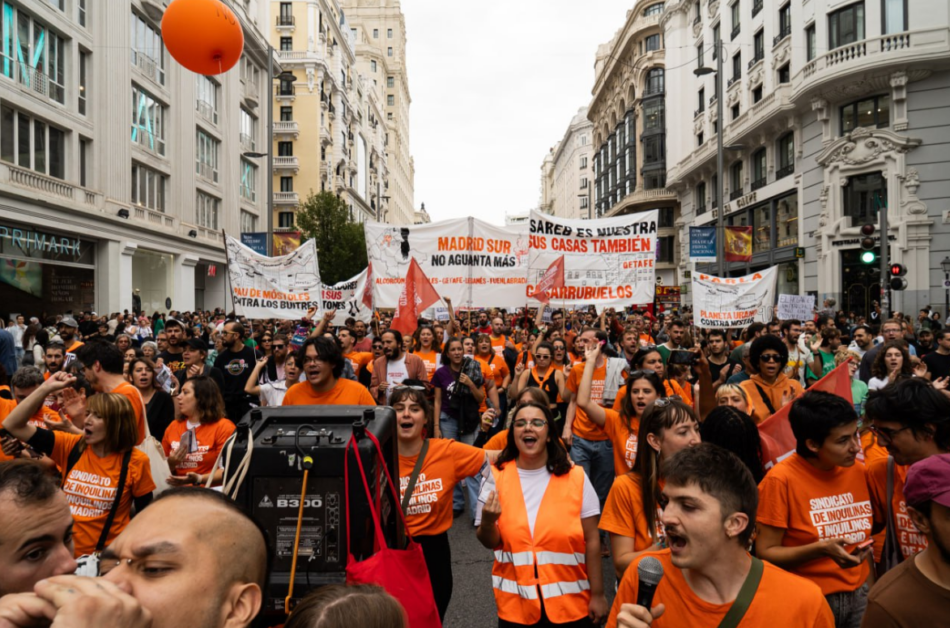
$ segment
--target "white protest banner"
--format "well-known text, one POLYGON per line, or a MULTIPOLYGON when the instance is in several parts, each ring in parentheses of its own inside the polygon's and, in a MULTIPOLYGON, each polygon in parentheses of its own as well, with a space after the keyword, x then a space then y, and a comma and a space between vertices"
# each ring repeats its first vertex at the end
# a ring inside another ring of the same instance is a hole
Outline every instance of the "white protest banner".
POLYGON ((361 273, 349 279, 333 285, 323 284, 322 290, 323 310, 336 310, 332 324, 338 326, 344 325, 347 318, 352 317, 367 324, 371 322, 373 312, 362 303, 362 297, 369 270, 365 269, 361 273))
POLYGON ((778 298, 777 317, 781 320, 797 320, 801 321, 810 320, 814 317, 815 295, 807 295, 803 296, 795 295, 780 294, 778 298))
POLYGON ((527 263, 528 251, 526 226, 498 227, 473 218, 462 218, 428 224, 396 226, 372 222, 364 222, 368 259, 373 269, 374 298, 377 308, 396 308, 409 266, 410 259, 414 258, 440 296, 450 298, 456 308, 499 307, 513 309, 526 303, 527 263))
POLYGON ((701 273, 693 272, 692 279, 694 322, 697 327, 706 328, 734 328, 745 327, 754 322, 768 323, 772 320, 774 297, 777 274, 777 267, 772 268, 741 277, 731 278, 721 278, 701 273))
POLYGON ((653 303, 654 297, 658 210, 653 210, 611 218, 592 220, 572 220, 554 217, 532 209, 529 226, 529 253, 527 294, 531 294, 545 272, 559 256, 565 256, 565 286, 552 288, 549 292, 551 306, 574 308, 591 305, 602 307, 622 307, 627 305, 653 303))
POLYGON ((232 288, 235 313, 251 319, 298 319, 305 316, 311 306, 318 308, 318 315, 322 314, 321 283, 315 242, 311 239, 290 254, 277 257, 267 257, 257 253, 234 238, 225 234, 229 276, 232 288))

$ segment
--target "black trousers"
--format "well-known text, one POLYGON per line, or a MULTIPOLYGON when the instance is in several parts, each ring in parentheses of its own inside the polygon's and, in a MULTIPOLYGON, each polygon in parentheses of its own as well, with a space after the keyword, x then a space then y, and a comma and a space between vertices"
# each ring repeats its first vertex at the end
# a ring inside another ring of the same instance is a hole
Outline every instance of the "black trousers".
POLYGON ((453 583, 450 547, 447 532, 431 536, 416 536, 412 539, 421 545, 424 555, 441 622, 444 622, 445 615, 451 599, 453 590, 453 583))

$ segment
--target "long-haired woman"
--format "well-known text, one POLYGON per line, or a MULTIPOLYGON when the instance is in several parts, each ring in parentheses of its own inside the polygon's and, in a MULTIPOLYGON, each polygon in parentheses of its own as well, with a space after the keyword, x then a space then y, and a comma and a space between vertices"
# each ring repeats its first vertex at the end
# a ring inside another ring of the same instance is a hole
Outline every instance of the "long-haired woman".
POLYGON ((15 437, 52 459, 61 471, 63 492, 70 506, 74 521, 73 536, 76 556, 91 554, 110 544, 129 522, 133 500, 138 512, 150 503, 155 486, 152 478, 148 455, 134 448, 138 438, 137 419, 131 403, 124 395, 99 392, 86 400, 83 434, 74 434, 37 428, 29 423, 30 417, 38 411, 47 397, 73 384, 75 378, 67 373, 58 371, 12 410, 3 423, 3 427, 15 437), (117 496, 119 500, 111 526, 104 535, 105 524, 117 496))
POLYGON ((135 357, 128 365, 128 379, 140 392, 146 407, 146 415, 151 435, 163 435, 175 417, 175 406, 172 396, 164 390, 156 386, 155 378, 157 371, 157 367, 150 359, 143 357, 135 357))
POLYGON ((559 411, 556 400, 566 392, 566 377, 563 371, 553 365, 554 349, 552 343, 542 342, 536 346, 534 354, 535 366, 523 369, 517 379, 512 382, 508 390, 509 397, 513 399, 517 398, 520 392, 526 388, 533 387, 539 388, 545 392, 549 401, 549 407, 554 415, 556 422, 564 418, 559 411))
POLYGON ((414 334, 415 342, 415 354, 422 359, 425 365, 427 374, 427 381, 431 381, 436 370, 441 366, 442 360, 442 351, 440 339, 436 337, 435 330, 430 325, 423 325, 418 328, 414 334))
POLYGON ((611 552, 618 579, 634 559, 642 552, 663 547, 666 542, 665 532, 659 516, 660 498, 663 482, 660 473, 660 464, 685 448, 701 442, 698 417, 692 408, 677 398, 661 398, 649 405, 641 415, 636 462, 634 470, 616 478, 606 501, 600 524, 601 529, 610 533, 611 552))
POLYGON ((878 390, 902 377, 911 377, 914 372, 909 353, 901 341, 890 341, 885 343, 877 354, 871 367, 872 377, 868 383, 868 390, 878 390))
POLYGON ((176 399, 178 417, 165 431, 162 443, 172 475, 169 479, 169 485, 205 485, 209 474, 214 474, 213 484, 219 482, 224 470, 215 466, 223 445, 235 430, 235 424, 225 417, 224 403, 219 387, 209 376, 199 376, 185 381, 176 399))
POLYGON ((477 537, 484 546, 496 551, 492 577, 500 627, 565 625, 578 628, 600 622, 607 612, 601 564, 600 539, 597 527, 599 503, 595 490, 581 467, 571 465, 548 405, 529 402, 517 407, 506 445, 482 487, 476 519, 477 537))

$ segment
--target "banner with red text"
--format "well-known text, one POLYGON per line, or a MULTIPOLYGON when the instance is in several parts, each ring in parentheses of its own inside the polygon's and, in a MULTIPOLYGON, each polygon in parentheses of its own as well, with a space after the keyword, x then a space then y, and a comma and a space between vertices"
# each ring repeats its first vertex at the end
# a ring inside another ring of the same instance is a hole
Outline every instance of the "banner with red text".
POLYGON ((772 320, 777 276, 777 266, 742 277, 722 278, 696 272, 692 273, 692 283, 694 318, 694 324, 698 327, 710 329, 715 328, 743 328, 754 322, 768 323, 772 320))
POLYGON ((572 308, 591 305, 599 307, 623 307, 631 304, 652 303, 654 299, 657 240, 658 209, 609 218, 592 220, 573 220, 554 217, 532 209, 529 224, 528 294, 533 294, 537 285, 547 270, 560 256, 564 255, 565 285, 549 289, 548 294, 552 306, 572 308))
POLYGON ((268 257, 259 254, 229 235, 225 235, 229 276, 231 284, 235 312, 251 319, 298 319, 305 316, 311 306, 318 308, 318 316, 322 315, 323 305, 321 297, 322 285, 320 277, 315 240, 309 240, 288 255, 268 257))
POLYGON ((448 297, 456 308, 497 307, 512 309, 526 304, 528 242, 526 225, 498 227, 473 218, 461 218, 427 224, 396 226, 368 221, 364 223, 368 259, 371 266, 376 308, 393 308, 397 306, 411 261, 414 257, 435 290, 444 298, 448 297))
POLYGON ((344 325, 347 318, 351 317, 368 324, 372 321, 373 310, 365 304, 363 297, 369 269, 365 269, 361 273, 349 279, 333 285, 322 284, 322 292, 323 310, 336 310, 332 324, 338 326, 344 325))

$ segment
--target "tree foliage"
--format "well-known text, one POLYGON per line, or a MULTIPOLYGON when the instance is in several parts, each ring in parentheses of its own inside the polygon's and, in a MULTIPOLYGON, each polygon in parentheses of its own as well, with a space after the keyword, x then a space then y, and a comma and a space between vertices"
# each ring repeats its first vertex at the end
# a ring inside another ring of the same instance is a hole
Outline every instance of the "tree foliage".
POLYGON ((321 280, 327 284, 333 284, 350 278, 362 271, 367 265, 367 257, 363 225, 350 221, 350 211, 347 205, 333 193, 324 191, 317 194, 311 193, 297 213, 296 221, 305 239, 314 239, 318 251, 321 280))

